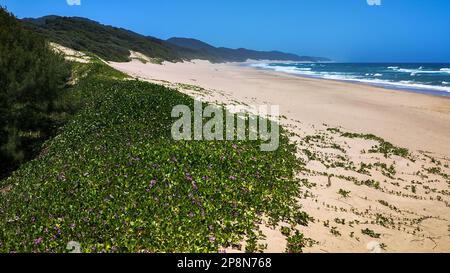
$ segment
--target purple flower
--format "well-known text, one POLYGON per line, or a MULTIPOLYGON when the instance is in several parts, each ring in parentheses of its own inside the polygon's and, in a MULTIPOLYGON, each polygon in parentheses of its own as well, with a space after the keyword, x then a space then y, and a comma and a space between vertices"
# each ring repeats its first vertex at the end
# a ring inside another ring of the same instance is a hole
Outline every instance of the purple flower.
POLYGON ((187 215, 191 218, 195 217, 193 216, 195 215, 191 212, 187 215))
POLYGON ((198 190, 198 186, 196 182, 194 181, 192 181, 192 186, 194 190, 198 190))
POLYGON ((205 180, 209 180, 209 177, 207 176, 203 176, 202 179, 205 180))
POLYGON ((188 173, 186 173, 185 176, 186 180, 191 181, 193 180, 192 176, 188 173))
POLYGON ((151 188, 156 185, 157 181, 155 180, 151 180, 150 185, 149 184, 150 188, 151 188))
POLYGON ((229 176, 229 179, 231 180, 235 180, 238 179, 234 176, 229 176))
POLYGON ((41 237, 38 238, 34 240, 34 244, 37 245, 41 244, 43 242, 43 238, 41 237))
POLYGON ((61 231, 59 227, 55 226, 54 229, 57 233, 58 235, 61 234, 61 231))
POLYGON ((209 236, 209 241, 211 242, 215 242, 216 238, 213 236, 209 236))

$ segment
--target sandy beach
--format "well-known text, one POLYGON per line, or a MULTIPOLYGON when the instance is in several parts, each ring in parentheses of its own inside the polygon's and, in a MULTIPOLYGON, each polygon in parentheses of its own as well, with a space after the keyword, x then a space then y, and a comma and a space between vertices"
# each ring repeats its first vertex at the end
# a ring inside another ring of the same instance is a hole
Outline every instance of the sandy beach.
MULTIPOLYGON (((450 99, 446 98, 343 82, 306 78, 275 72, 259 70, 238 64, 212 64, 206 61, 154 64, 134 60, 127 63, 110 63, 111 66, 134 77, 172 87, 205 101, 228 104, 255 105, 267 104, 278 105, 283 116, 282 124, 295 133, 291 140, 299 142, 298 156, 307 163, 307 171, 300 173, 298 177, 304 180, 304 196, 299 196, 299 201, 314 220, 308 227, 296 227, 307 236, 316 241, 306 252, 368 252, 372 251, 403 252, 450 252, 449 164, 450 160, 450 99), (373 134, 396 146, 407 148, 410 154, 406 156, 388 155, 369 151, 378 145, 377 141, 360 135, 352 138, 343 136, 342 132, 373 134), (305 155, 306 151, 314 156, 305 155)), ((284 252, 287 243, 279 230, 262 226, 267 238, 268 252, 284 252)))
POLYGON ((148 79, 164 80, 174 83, 182 83, 200 86, 207 89, 214 89, 222 91, 232 96, 237 100, 251 104, 260 104, 267 103, 280 105, 280 110, 285 115, 307 123, 326 124, 334 126, 341 126, 352 131, 373 133, 387 139, 396 144, 405 146, 411 149, 428 151, 450 157, 450 147, 448 139, 450 135, 450 99, 380 88, 357 84, 326 80, 306 78, 274 72, 259 70, 234 64, 212 64, 206 61, 200 61, 181 63, 166 63, 162 65, 144 64, 138 61, 127 63, 112 63, 112 66, 131 75, 148 79))

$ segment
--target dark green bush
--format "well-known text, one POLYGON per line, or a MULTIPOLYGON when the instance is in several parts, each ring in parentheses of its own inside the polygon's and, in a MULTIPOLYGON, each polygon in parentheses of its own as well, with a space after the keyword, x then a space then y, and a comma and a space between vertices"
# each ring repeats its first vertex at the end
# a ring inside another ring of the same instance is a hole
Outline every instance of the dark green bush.
POLYGON ((47 42, 42 38, 22 28, 21 23, 4 9, 0 7, 0 120, 0 179, 5 176, 23 162, 30 159, 38 152, 43 141, 53 134, 58 125, 55 115, 57 111, 55 103, 63 89, 70 70, 62 57, 55 54, 48 46, 47 42))

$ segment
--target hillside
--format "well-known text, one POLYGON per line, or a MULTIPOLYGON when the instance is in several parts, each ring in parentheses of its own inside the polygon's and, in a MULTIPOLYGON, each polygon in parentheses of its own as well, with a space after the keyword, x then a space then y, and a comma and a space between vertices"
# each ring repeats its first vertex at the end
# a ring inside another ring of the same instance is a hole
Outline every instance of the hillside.
POLYGON ((320 61, 328 61, 324 58, 304 57, 275 51, 265 52, 243 49, 218 48, 194 39, 176 38, 172 38, 166 41, 154 37, 146 36, 121 28, 103 25, 99 23, 85 18, 72 17, 47 16, 42 18, 32 19, 28 18, 23 20, 27 28, 43 35, 50 40, 67 47, 80 51, 84 51, 93 53, 106 60, 124 62, 129 60, 130 50, 144 54, 157 62, 164 60, 175 62, 183 60, 200 59, 208 60, 214 62, 220 62, 235 61, 240 62, 248 59, 263 60, 320 61))
POLYGON ((161 59, 172 61, 180 61, 183 50, 177 48, 163 41, 153 37, 147 37, 124 29, 103 25, 85 18, 71 17, 48 16, 36 19, 23 19, 24 25, 29 29, 41 34, 45 37, 52 41, 75 50, 80 51, 91 52, 108 61, 127 61, 131 50, 141 52, 152 58, 161 59))
POLYGON ((326 58, 305 56, 300 56, 293 54, 276 51, 258 51, 246 49, 244 48, 234 49, 222 47, 216 47, 195 39, 183 38, 171 38, 166 41, 177 46, 186 48, 201 52, 206 56, 211 56, 212 59, 223 61, 229 61, 242 62, 249 59, 254 60, 275 60, 307 62, 311 62, 330 61, 330 60, 326 58))

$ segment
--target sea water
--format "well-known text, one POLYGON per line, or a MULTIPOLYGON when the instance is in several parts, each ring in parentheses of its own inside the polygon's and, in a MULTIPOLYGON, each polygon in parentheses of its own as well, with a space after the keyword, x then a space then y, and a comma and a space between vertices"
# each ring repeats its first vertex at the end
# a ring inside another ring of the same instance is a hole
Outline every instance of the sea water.
POLYGON ((250 65, 253 67, 304 76, 335 80, 355 82, 389 88, 450 97, 450 64, 426 63, 289 63, 276 62, 272 63, 256 63, 250 65))

